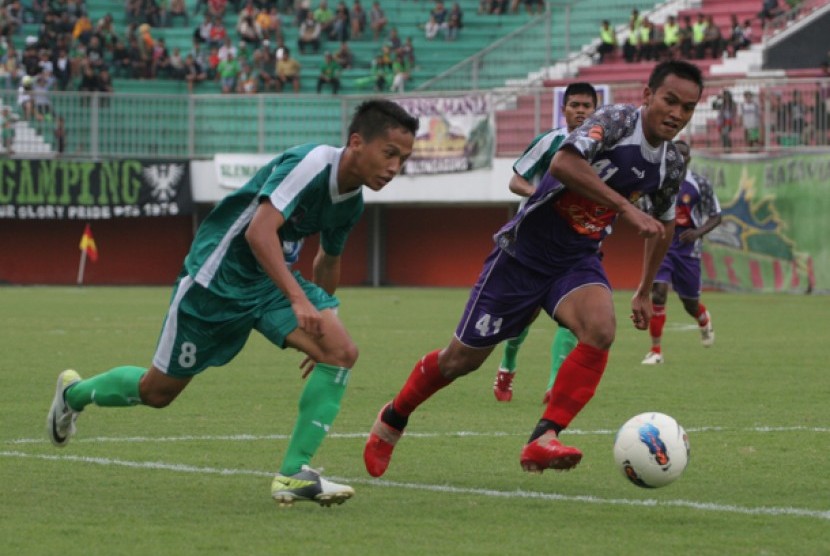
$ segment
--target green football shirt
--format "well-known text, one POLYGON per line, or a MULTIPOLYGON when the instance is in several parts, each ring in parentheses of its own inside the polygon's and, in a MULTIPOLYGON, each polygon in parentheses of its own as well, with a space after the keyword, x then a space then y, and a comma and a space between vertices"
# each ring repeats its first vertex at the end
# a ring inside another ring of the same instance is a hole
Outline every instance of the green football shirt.
POLYGON ((327 254, 335 256, 342 254, 347 237, 363 212, 362 187, 343 195, 338 193, 337 173, 344 149, 323 145, 308 144, 290 149, 275 158, 263 167, 240 189, 224 198, 210 213, 199 228, 185 261, 185 269, 195 282, 221 296, 251 302, 272 294, 276 286, 260 266, 244 236, 248 226, 260 202, 270 202, 286 219, 278 233, 286 255, 306 237, 319 233, 321 246, 327 254))

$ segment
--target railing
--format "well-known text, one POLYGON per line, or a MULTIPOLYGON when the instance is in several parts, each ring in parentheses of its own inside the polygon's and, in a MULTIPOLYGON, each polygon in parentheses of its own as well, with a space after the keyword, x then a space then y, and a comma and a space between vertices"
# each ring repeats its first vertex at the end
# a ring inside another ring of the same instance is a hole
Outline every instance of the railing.
MULTIPOLYGON (((117 157, 168 159, 212 158, 216 153, 276 153, 296 144, 308 142, 343 144, 346 127, 356 105, 365 97, 354 96, 335 98, 313 95, 168 95, 49 93, 50 113, 26 119, 17 103, 17 91, 0 91, 0 118, 7 107, 12 117, 3 127, 0 155, 9 156, 6 146, 11 146, 15 157, 65 157, 92 160, 117 157), (55 130, 61 119, 65 133, 64 150, 60 153, 55 130)), ((693 147, 715 151, 768 150, 830 145, 830 78, 824 79, 753 79, 708 82, 691 124, 680 135, 693 141, 693 147), (748 144, 739 112, 745 90, 751 92, 760 105, 762 117, 758 144, 748 144), (728 130, 719 124, 718 99, 728 90, 736 103, 728 130)), ((534 135, 553 126, 553 91, 549 88, 527 88, 518 93, 503 91, 490 94, 498 156, 509 157, 519 154, 534 135)), ((640 103, 643 85, 615 85, 610 88, 612 102, 640 103)), ((405 96, 446 97, 467 94, 470 90, 432 93, 412 93, 405 96)))

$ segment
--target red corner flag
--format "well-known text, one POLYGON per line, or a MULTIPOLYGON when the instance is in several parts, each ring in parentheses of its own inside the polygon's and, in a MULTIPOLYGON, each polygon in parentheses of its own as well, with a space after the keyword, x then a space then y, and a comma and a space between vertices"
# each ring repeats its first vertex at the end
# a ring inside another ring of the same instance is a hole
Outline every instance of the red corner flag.
POLYGON ((91 228, 89 223, 86 224, 79 246, 79 249, 86 254, 90 261, 94 263, 97 262, 98 256, 98 250, 91 232, 91 228))

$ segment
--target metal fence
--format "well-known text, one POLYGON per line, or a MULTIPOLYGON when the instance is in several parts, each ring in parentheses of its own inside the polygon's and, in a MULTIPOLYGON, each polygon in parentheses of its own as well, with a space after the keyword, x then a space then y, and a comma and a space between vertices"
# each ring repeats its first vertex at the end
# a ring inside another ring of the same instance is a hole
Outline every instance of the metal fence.
MULTIPOLYGON (((308 95, 166 95, 49 93, 47 107, 27 118, 17 102, 17 91, 0 91, 3 145, 0 149, 1 156, 30 157, 66 157, 93 160, 116 157, 136 157, 188 159, 210 158, 217 153, 259 153, 278 152, 296 144, 308 142, 343 144, 345 129, 355 106, 365 97, 335 97, 308 95), (59 121, 64 129, 64 141, 59 141, 59 121)), ((818 80, 770 79, 708 82, 691 124, 681 133, 696 148, 722 152, 757 151, 830 145, 830 78, 818 80), (760 108, 760 125, 756 139, 748 132, 742 107, 745 92, 749 92, 760 108), (723 99, 728 91, 735 103, 730 112, 723 99)), ((552 126, 554 96, 550 87, 488 93, 493 118, 497 157, 518 155, 534 135, 552 126)), ((643 83, 611 85, 611 101, 638 104, 642 96, 643 83)), ((447 97, 466 93, 458 92, 416 93, 407 96, 447 97)))

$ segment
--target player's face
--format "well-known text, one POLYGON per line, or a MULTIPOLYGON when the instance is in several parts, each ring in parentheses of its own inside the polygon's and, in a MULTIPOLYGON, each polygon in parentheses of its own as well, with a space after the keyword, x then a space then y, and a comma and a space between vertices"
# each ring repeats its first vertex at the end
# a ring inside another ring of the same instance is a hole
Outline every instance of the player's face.
POLYGON ((664 141, 671 141, 682 128, 686 126, 693 114, 702 91, 695 82, 670 74, 656 90, 646 89, 644 95, 643 128, 646 140, 653 146, 658 146, 664 141))
POLYGON ((568 97, 563 107, 563 111, 568 131, 572 131, 581 125, 585 120, 589 116, 595 111, 596 107, 592 96, 588 94, 573 94, 568 97))
POLYGON ((357 171, 361 176, 363 184, 375 191, 379 191, 401 171, 406 161, 412 154, 414 142, 414 135, 403 128, 389 128, 386 134, 379 136, 368 142, 359 141, 359 147, 358 166, 357 171))

